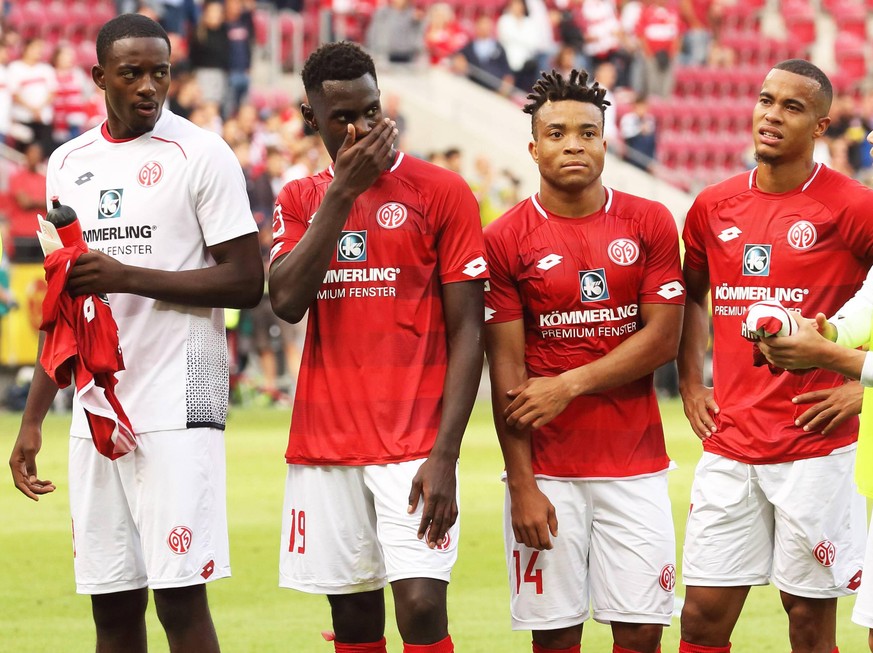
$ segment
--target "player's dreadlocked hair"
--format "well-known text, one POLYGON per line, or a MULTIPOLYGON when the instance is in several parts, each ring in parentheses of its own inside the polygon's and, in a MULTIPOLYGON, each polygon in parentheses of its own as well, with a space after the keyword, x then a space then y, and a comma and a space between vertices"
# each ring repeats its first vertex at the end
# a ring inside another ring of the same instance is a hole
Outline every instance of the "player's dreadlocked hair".
POLYGON ((833 98, 833 88, 829 79, 825 73, 811 62, 801 59, 790 59, 781 62, 773 66, 773 69, 780 70, 800 75, 816 81, 820 87, 822 96, 826 103, 825 112, 829 111, 833 98))
POLYGON ((143 15, 127 13, 117 16, 106 22, 99 31, 96 41, 96 53, 98 62, 101 66, 105 65, 109 50, 116 41, 127 38, 162 38, 166 43, 169 51, 171 47, 169 38, 163 27, 153 20, 143 15))
POLYGON ((341 41, 323 45, 311 54, 305 63, 301 74, 304 86, 307 94, 321 90, 322 84, 326 81, 357 79, 369 73, 376 80, 375 66, 371 57, 357 44, 347 41, 341 41))
POLYGON ((610 102, 604 99, 607 89, 600 86, 596 80, 589 87, 588 82, 589 75, 587 71, 572 69, 568 80, 554 69, 550 73, 542 72, 541 77, 534 85, 531 93, 527 95, 527 99, 532 101, 523 107, 523 111, 531 115, 532 133, 534 129, 536 112, 547 102, 553 102, 567 100, 591 103, 600 109, 603 118, 605 111, 610 102))

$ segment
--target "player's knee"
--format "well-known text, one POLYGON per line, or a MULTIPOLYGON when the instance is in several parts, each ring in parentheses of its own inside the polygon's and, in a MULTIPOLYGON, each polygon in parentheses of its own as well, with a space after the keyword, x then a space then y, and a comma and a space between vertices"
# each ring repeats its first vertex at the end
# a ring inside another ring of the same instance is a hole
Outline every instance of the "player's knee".
POLYGON ((205 619, 210 619, 205 586, 201 585, 189 587, 155 590, 155 606, 158 617, 165 630, 169 633, 180 632, 205 619))
POLYGON ((95 625, 98 631, 125 630, 132 630, 143 621, 148 602, 148 591, 144 589, 92 596, 92 612, 95 625))
POLYGON ((653 651, 657 650, 661 640, 663 630, 663 626, 656 624, 622 624, 623 628, 617 628, 615 622, 613 626, 614 640, 616 644, 624 649, 643 652, 653 651))
POLYGON ((680 623, 681 637, 684 641, 698 643, 708 640, 720 615, 716 614, 706 603, 686 600, 681 613, 680 623))
POLYGON ((447 614, 445 592, 432 587, 430 583, 406 583, 399 593, 395 585, 395 597, 396 611, 398 623, 405 640, 411 636, 422 637, 429 639, 444 637, 447 632, 447 614))

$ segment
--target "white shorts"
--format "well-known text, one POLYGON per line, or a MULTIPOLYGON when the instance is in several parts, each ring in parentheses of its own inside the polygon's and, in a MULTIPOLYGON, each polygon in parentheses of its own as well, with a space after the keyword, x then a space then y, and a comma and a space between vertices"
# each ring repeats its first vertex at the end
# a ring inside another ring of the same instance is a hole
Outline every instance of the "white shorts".
POLYGON ((412 481, 424 459, 393 464, 362 466, 324 466, 288 465, 283 513, 280 552, 280 586, 317 594, 347 594, 381 589, 389 582, 410 578, 431 578, 448 582, 457 556, 459 532, 459 520, 448 530, 447 543, 432 550, 417 534, 423 509, 423 499, 414 514, 407 514, 408 498, 412 481))
POLYGON ((675 539, 666 473, 641 478, 606 480, 560 480, 537 478, 538 486, 554 505, 558 521, 558 536, 552 539, 553 549, 539 552, 516 542, 511 525, 509 491, 505 494, 504 517, 504 535, 510 586, 510 609, 513 630, 552 630, 577 625, 590 618, 589 604, 593 606, 594 620, 603 623, 617 622, 669 625, 674 607, 675 563, 675 539))
POLYGON ((78 592, 84 594, 103 594, 143 588, 162 589, 191 586, 230 576, 226 505, 224 433, 217 429, 198 428, 138 434, 136 450, 112 461, 98 453, 90 439, 70 437, 70 497, 73 526, 74 566, 78 592))
POLYGON ((809 598, 831 598, 851 594, 858 589, 863 561, 866 526, 865 500, 856 491, 853 479, 854 446, 825 456, 778 464, 750 465, 705 452, 696 468, 686 532, 683 562, 683 579, 686 585, 722 587, 765 585, 771 580, 778 589, 792 595, 809 598))
MULTIPOLYGON (((857 624, 869 629, 873 629, 873 582, 868 575, 866 582, 862 582, 858 591, 852 615, 852 621, 857 624)), ((873 528, 871 528, 868 534, 864 564, 869 574, 873 569, 873 528)))

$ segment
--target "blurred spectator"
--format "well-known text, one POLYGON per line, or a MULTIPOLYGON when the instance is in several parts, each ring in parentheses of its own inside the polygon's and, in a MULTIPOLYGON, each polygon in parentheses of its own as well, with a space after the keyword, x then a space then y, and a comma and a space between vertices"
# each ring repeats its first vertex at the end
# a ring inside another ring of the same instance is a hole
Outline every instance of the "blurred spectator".
POLYGON ((539 75, 541 55, 546 52, 543 46, 545 33, 540 20, 530 14, 526 0, 510 0, 496 24, 497 39, 505 51, 508 63, 514 77, 515 86, 524 90, 530 89, 539 75))
POLYGON ((196 28, 192 33, 189 45, 189 58, 204 101, 217 103, 223 107, 227 95, 230 60, 230 43, 227 24, 225 22, 224 6, 220 0, 211 0, 204 5, 202 14, 196 28))
POLYGON ((453 147, 446 150, 443 155, 443 167, 459 175, 463 176, 463 158, 461 150, 455 147, 453 147))
MULTIPOLYGON (((560 49, 569 48, 575 53, 575 62, 572 67, 579 69, 588 69, 587 59, 584 54, 584 35, 570 8, 562 7, 553 10, 551 19, 554 26, 554 32, 560 45, 560 49)), ((555 56, 556 60, 559 55, 560 51, 555 56)))
POLYGON ((662 97, 669 97, 673 92, 675 59, 679 50, 681 35, 679 12, 665 0, 646 0, 637 25, 637 33, 644 63, 644 74, 642 78, 642 87, 635 90, 641 95, 656 95, 662 97))
POLYGON ((5 142, 7 134, 9 134, 12 121, 11 116, 12 94, 9 86, 8 71, 8 48, 4 42, 0 42, 0 142, 5 142))
POLYGON ((589 60, 589 65, 594 67, 605 61, 609 61, 615 65, 617 74, 617 85, 624 87, 629 86, 630 62, 631 56, 627 51, 623 42, 623 32, 615 2, 611 0, 576 0, 578 4, 578 17, 585 39, 584 53, 589 60))
POLYGON ((412 62, 424 49, 423 24, 422 10, 413 6, 409 0, 389 0, 388 4, 378 8, 375 12, 368 27, 366 38, 367 47, 374 55, 387 58, 389 62, 402 63, 412 62))
POLYGON ((452 6, 444 2, 437 2, 430 6, 425 23, 424 44, 429 56, 431 64, 437 64, 461 50, 468 43, 468 37, 456 17, 452 6))
POLYGON ((617 121, 617 111, 618 103, 616 99, 614 90, 617 83, 617 75, 615 67, 611 62, 607 61, 598 65, 594 71, 594 80, 607 90, 604 99, 610 103, 605 112, 604 117, 604 122, 603 135, 608 144, 614 146, 620 146, 620 136, 617 121))
POLYGON ((395 123, 398 131, 398 135, 395 147, 404 152, 407 148, 407 123, 406 118, 401 109, 401 97, 396 93, 388 93, 383 103, 383 111, 384 115, 391 118, 395 123))
MULTIPOLYGON (((173 33, 185 36, 188 34, 192 26, 197 24, 198 12, 195 0, 157 0, 157 8, 160 23, 168 33, 173 33)), ((148 0, 149 3, 154 3, 156 0, 148 0)))
POLYGON ((90 79, 77 64, 76 51, 71 45, 59 44, 55 50, 51 61, 56 73, 57 89, 53 104, 53 138, 56 143, 64 143, 82 132, 88 117, 88 103, 90 91, 94 86, 90 79))
POLYGON ((20 59, 10 63, 7 69, 9 87, 12 97, 11 115, 12 119, 11 134, 18 146, 22 150, 31 142, 38 142, 46 155, 54 149, 52 134, 53 113, 52 104, 58 86, 54 67, 43 61, 44 51, 44 41, 38 37, 26 42, 20 59))
POLYGON ((202 102, 202 96, 200 87, 197 81, 194 77, 187 77, 180 80, 172 79, 171 86, 168 96, 169 107, 172 112, 187 119, 198 105, 202 102))
POLYGON ((474 163, 474 172, 468 182, 479 204, 481 221, 483 227, 497 219, 507 210, 518 202, 518 192, 520 181, 507 168, 497 172, 487 156, 478 156, 474 163))
POLYGON ((453 67, 456 72, 463 74, 476 83, 499 92, 504 95, 509 95, 513 87, 513 75, 507 59, 506 52, 495 37, 493 18, 483 14, 476 20, 473 39, 453 58, 453 67))
POLYGON ((22 251, 33 249, 24 245, 34 245, 36 241, 36 213, 45 211, 46 199, 45 157, 41 146, 37 141, 25 146, 25 164, 11 175, 9 185, 10 189, 7 201, 7 208, 9 243, 4 243, 12 259, 16 261, 16 249, 20 258, 22 251))
POLYGON ((706 64, 709 58, 709 53, 713 38, 711 16, 713 0, 679 0, 679 10, 685 26, 682 49, 682 64, 700 66, 706 64))
POLYGON ((232 116, 248 93, 250 85, 250 70, 252 62, 252 51, 255 35, 253 17, 255 6, 254 0, 225 0, 225 18, 229 43, 229 68, 228 79, 229 89, 224 110, 224 116, 232 116))
POLYGON ((553 58, 550 67, 567 79, 569 75, 570 71, 577 68, 577 52, 571 45, 562 45, 553 58))
POLYGON ((654 172, 654 160, 656 152, 656 121, 654 116, 650 111, 645 97, 641 96, 634 101, 632 109, 623 115, 620 122, 620 130, 625 149, 624 159, 633 165, 649 172, 654 172))

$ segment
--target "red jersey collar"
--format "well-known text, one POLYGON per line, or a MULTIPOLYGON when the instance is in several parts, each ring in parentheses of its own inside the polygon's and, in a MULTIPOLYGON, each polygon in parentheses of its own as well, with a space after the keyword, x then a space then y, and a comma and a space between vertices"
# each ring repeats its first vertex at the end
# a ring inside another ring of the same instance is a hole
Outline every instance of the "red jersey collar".
MULTIPOLYGON (((821 170, 824 167, 822 163, 816 163, 812 172, 809 177, 799 190, 799 192, 803 192, 810 186, 821 170)), ((761 190, 756 184, 757 174, 757 166, 750 171, 748 183, 750 190, 753 190, 764 193, 765 191, 761 190)), ((795 191, 786 191, 790 193, 795 191)))
MULTIPOLYGON (((530 197, 530 199, 536 211, 545 219, 549 219, 549 213, 540 205, 538 198, 538 193, 536 193, 530 197)), ((613 199, 613 192, 611 188, 604 186, 606 193, 606 202, 600 210, 604 213, 609 213, 613 199)))

